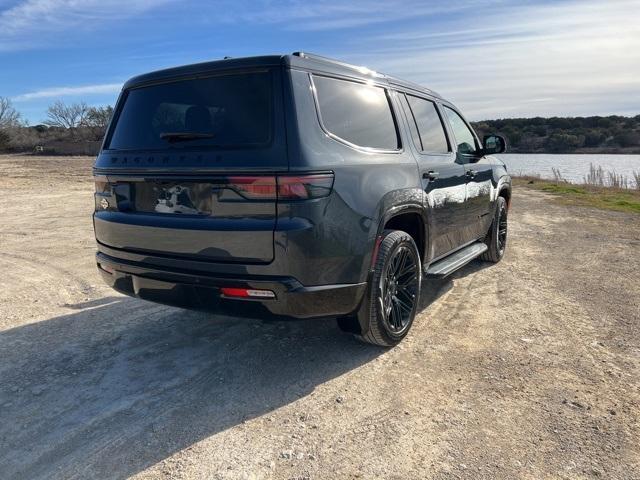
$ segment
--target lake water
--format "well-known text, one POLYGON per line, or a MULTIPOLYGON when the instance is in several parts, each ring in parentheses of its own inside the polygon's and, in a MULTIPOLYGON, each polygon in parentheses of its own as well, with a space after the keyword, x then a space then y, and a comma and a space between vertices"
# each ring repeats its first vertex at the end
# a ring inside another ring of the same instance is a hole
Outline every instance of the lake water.
POLYGON ((558 168, 564 179, 574 183, 584 183, 584 178, 589 172, 590 164, 594 164, 596 167, 600 166, 606 171, 614 171, 627 177, 631 185, 635 185, 633 178, 633 171, 640 173, 640 155, 600 154, 501 154, 496 156, 503 160, 507 166, 509 172, 514 175, 525 175, 530 174, 539 175, 544 178, 554 178, 552 167, 558 168))

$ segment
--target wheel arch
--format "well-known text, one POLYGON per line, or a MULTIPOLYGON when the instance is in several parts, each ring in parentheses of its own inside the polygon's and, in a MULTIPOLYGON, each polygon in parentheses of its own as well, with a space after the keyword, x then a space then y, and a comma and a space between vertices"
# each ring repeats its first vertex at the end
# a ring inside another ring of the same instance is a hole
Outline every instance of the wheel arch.
MULTIPOLYGON (((409 234, 414 240, 418 249, 422 261, 424 261, 429 243, 428 221, 425 210, 422 206, 416 205, 398 205, 387 210, 380 220, 377 232, 376 239, 379 239, 385 229, 402 230, 409 234)), ((371 261, 375 261, 374 257, 371 261)))
POLYGON ((507 203, 507 209, 510 209, 512 190, 511 176, 505 175, 500 178, 494 191, 494 197, 492 200, 494 203, 498 197, 503 197, 507 203))

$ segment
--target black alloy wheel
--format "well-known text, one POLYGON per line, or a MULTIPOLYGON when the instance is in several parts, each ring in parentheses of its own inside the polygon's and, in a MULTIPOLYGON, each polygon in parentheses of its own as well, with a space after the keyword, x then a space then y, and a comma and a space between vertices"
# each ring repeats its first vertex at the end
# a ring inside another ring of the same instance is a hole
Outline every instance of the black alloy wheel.
POLYGON ((387 328, 394 334, 401 334, 405 328, 409 325, 417 298, 418 280, 418 265, 412 251, 406 246, 400 245, 395 251, 386 267, 385 275, 381 277, 380 291, 382 292, 383 308, 383 313, 387 328))

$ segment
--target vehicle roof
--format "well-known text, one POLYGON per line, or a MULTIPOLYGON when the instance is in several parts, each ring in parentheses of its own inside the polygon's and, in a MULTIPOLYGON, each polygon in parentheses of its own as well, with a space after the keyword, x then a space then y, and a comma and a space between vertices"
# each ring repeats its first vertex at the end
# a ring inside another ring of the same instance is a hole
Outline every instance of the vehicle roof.
POLYGON ((321 56, 304 52, 294 52, 293 54, 230 58, 175 67, 151 72, 133 77, 126 82, 123 88, 127 89, 186 76, 195 76, 221 70, 235 70, 245 68, 266 67, 283 65, 287 67, 327 73, 365 80, 370 80, 424 93, 437 98, 442 98, 439 94, 418 84, 380 73, 363 66, 358 66, 321 56))

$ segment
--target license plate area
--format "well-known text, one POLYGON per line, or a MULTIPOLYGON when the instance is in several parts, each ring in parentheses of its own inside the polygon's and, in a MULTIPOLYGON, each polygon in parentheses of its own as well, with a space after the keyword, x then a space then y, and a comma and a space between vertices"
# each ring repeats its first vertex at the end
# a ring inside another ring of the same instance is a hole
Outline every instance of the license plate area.
POLYGON ((213 209, 213 184, 206 182, 187 182, 160 181, 156 182, 137 182, 133 184, 134 210, 138 212, 163 214, 180 215, 211 216, 213 209))

